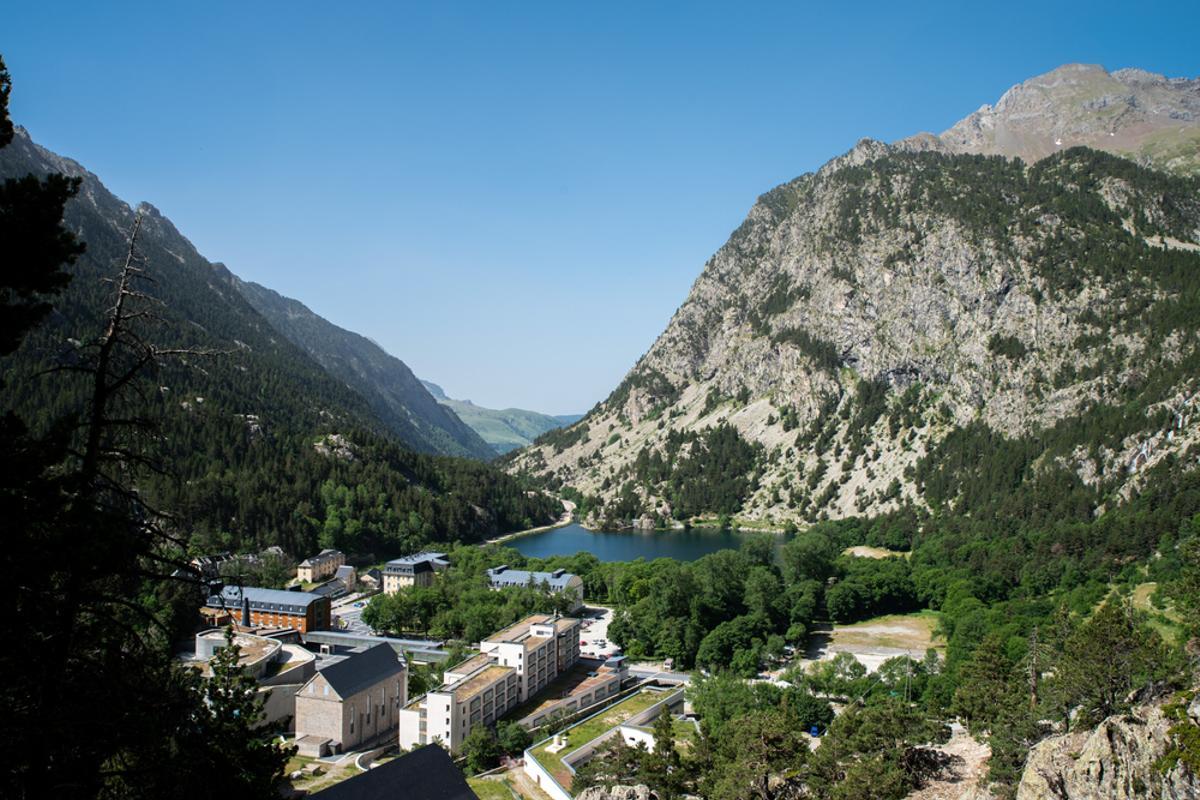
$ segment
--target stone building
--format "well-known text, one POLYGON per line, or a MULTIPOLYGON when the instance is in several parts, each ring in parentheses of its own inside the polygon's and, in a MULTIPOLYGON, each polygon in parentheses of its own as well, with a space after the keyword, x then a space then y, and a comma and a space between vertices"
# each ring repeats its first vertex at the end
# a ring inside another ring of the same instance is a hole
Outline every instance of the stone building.
POLYGON ((339 567, 343 566, 346 562, 346 556, 338 550, 330 549, 324 549, 317 555, 306 559, 299 564, 296 577, 301 581, 309 583, 322 581, 334 575, 339 567))
POLYGON ((403 588, 414 586, 428 586, 432 584, 436 573, 449 565, 444 553, 422 552, 391 560, 385 566, 383 573, 383 591, 387 594, 393 594, 403 588))
POLYGON ((395 735, 398 723, 398 713, 405 704, 407 693, 407 668, 405 662, 389 645, 381 643, 366 650, 352 653, 322 667, 297 691, 295 717, 296 743, 301 755, 321 755, 331 752, 342 752, 375 744, 395 735))

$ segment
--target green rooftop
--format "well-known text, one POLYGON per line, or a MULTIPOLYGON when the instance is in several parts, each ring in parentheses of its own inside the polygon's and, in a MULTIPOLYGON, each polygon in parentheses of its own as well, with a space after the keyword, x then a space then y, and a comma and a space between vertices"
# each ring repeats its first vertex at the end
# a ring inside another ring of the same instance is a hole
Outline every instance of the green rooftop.
POLYGON ((545 740, 530 751, 532 756, 547 770, 564 789, 570 790, 573 774, 562 761, 563 757, 568 756, 603 733, 626 722, 630 718, 672 695, 671 691, 656 692, 644 690, 562 731, 568 738, 568 746, 553 754, 546 749, 553 744, 553 738, 545 740))

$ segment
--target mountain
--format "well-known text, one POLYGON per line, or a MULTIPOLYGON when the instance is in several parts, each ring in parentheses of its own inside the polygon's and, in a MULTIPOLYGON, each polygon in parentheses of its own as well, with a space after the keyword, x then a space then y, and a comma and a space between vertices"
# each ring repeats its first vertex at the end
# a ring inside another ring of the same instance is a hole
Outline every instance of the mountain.
POLYGON ((1123 69, 1110 73, 1099 65, 1069 64, 1013 87, 993 105, 985 105, 940 135, 921 134, 898 144, 919 149, 928 148, 944 152, 1010 156, 1034 161, 1075 146, 1086 146, 1126 157, 1142 165, 1183 174, 1200 174, 1200 79, 1170 78, 1138 69, 1123 69))
POLYGON ((332 324, 296 300, 286 297, 256 283, 243 281, 230 274, 231 284, 273 327, 317 362, 332 376, 344 382, 364 398, 377 416, 404 442, 418 451, 491 460, 496 454, 483 439, 451 410, 436 400, 405 364, 365 337, 332 324))
POLYGON ((582 415, 551 416, 532 411, 513 408, 498 410, 477 406, 469 400, 450 399, 439 385, 423 380, 423 385, 438 402, 451 410, 483 439, 495 454, 504 454, 529 444, 540 435, 578 420, 582 415))
POLYGON ((1113 127, 1123 148, 1165 114, 1182 142, 1200 128, 1189 112, 1198 84, 1126 70, 1109 77, 1134 92, 1121 115, 1074 85, 1104 78, 1100 68, 1068 67, 1013 88, 1002 101, 950 129, 995 131, 995 137, 923 136, 890 145, 865 139, 846 155, 762 195, 726 244, 711 258, 663 333, 610 396, 574 426, 551 432, 508 460, 510 470, 534 476, 576 500, 595 523, 657 522, 729 515, 767 527, 891 511, 908 504, 977 515, 1029 512, 1085 521, 1157 480, 1147 475, 1194 468, 1200 436, 1200 347, 1200 179, 1189 175, 1191 161, 1141 148, 1139 158, 1170 171, 1157 171, 1094 149, 1075 146, 1044 157, 1014 131, 1081 131, 1113 127), (1031 161, 989 156, 996 142, 1031 161))
MULTIPOLYGON (((145 203, 138 247, 148 281, 140 288, 150 296, 147 310, 160 320, 145 324, 144 336, 162 348, 207 351, 166 360, 145 382, 136 411, 156 420, 156 429, 143 441, 163 471, 140 475, 138 488, 151 503, 185 521, 180 532, 193 550, 247 549, 279 544, 299 558, 324 545, 359 554, 403 552, 430 541, 473 540, 554 517, 553 504, 487 464, 472 460, 425 455, 410 450, 360 394, 335 377, 275 329, 235 288, 240 283, 226 268, 206 261, 166 217, 145 203)), ((135 212, 82 166, 36 145, 22 128, 11 144, 0 150, 0 178, 61 173, 81 179, 78 194, 66 206, 64 224, 86 244, 86 251, 71 268, 72 280, 61 294, 51 298, 55 310, 0 366, 5 390, 0 410, 14 410, 37 431, 82 408, 87 392, 78 380, 56 368, 78 362, 81 347, 96 339, 112 299, 112 280, 123 261, 135 212)))

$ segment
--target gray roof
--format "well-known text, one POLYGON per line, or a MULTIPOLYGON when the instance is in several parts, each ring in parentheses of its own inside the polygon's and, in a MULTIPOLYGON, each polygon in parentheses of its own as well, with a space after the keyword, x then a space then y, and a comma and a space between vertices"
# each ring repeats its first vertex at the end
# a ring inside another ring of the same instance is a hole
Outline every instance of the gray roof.
POLYGON ((427 745, 333 785, 312 795, 323 800, 478 800, 462 773, 455 765, 451 757, 444 749, 436 745, 427 745))
POLYGON ((487 570, 492 587, 533 585, 538 586, 544 583, 549 585, 552 590, 561 591, 566 589, 569 582, 577 576, 560 570, 553 572, 535 572, 511 569, 507 565, 487 570))
POLYGON ((315 601, 323 599, 320 595, 313 593, 253 587, 224 586, 220 595, 210 596, 206 605, 212 608, 224 607, 235 612, 240 611, 243 597, 249 599, 251 610, 284 611, 303 613, 315 601))
POLYGON ((393 648, 384 643, 379 643, 364 651, 350 654, 344 659, 319 669, 319 674, 325 677, 329 684, 343 699, 403 671, 406 667, 393 648))
POLYGON ((429 572, 438 567, 443 567, 449 564, 444 553, 434 552, 419 552, 388 561, 385 566, 385 572, 393 574, 411 575, 416 573, 429 572))

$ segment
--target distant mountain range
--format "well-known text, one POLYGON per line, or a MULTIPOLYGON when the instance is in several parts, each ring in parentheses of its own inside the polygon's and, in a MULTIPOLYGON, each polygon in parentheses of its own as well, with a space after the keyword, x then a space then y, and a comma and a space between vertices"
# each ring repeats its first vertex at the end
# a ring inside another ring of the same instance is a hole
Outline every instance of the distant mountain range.
POLYGON ((452 410, 460 419, 474 430, 493 450, 495 454, 503 454, 528 445, 539 436, 547 432, 578 421, 584 415, 566 415, 552 416, 533 411, 512 408, 498 410, 481 407, 468 400, 450 399, 439 385, 422 379, 424 386, 439 403, 452 410))
POLYGON ((727 514, 768 526, 887 513, 906 505, 978 515, 1011 513, 1013 494, 1054 501, 1057 518, 1088 520, 1179 470, 1195 469, 1200 448, 1200 92, 1200 80, 1075 64, 1023 82, 939 136, 923 134, 892 144, 863 139, 848 153, 759 197, 744 221, 706 265, 668 326, 616 389, 577 424, 551 433, 507 459, 514 473, 539 475, 545 485, 579 501, 596 523, 647 525, 727 514))

